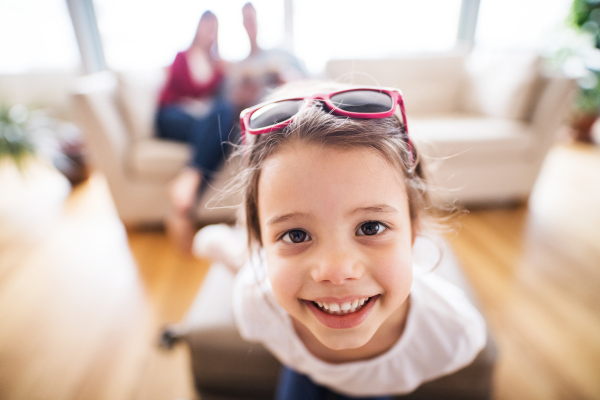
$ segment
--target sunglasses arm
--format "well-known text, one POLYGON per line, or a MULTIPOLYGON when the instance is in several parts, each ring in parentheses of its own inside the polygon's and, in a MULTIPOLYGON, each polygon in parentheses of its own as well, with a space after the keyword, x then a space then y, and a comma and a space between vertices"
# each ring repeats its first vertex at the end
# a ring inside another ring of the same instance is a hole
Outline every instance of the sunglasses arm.
POLYGON ((405 130, 406 140, 409 147, 409 150, 411 154, 411 162, 414 163, 415 161, 415 157, 414 148, 411 141, 409 134, 405 108, 403 98, 401 94, 398 94, 398 102, 400 109, 403 122, 405 130))

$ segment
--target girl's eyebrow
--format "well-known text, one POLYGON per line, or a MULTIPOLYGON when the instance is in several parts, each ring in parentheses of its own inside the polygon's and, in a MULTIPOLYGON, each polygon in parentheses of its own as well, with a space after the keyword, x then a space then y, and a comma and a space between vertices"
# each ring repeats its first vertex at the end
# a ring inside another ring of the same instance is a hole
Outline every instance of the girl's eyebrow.
POLYGON ((272 226, 270 225, 274 225, 285 222, 291 219, 310 219, 310 215, 306 213, 296 212, 292 213, 290 213, 279 216, 275 216, 271 218, 267 221, 267 225, 272 226))
MULTIPOLYGON (((376 205, 363 207, 359 207, 349 212, 347 215, 351 216, 363 212, 377 213, 388 214, 397 213, 398 211, 395 207, 385 204, 378 204, 376 205)), ((311 218, 310 214, 306 213, 296 212, 285 214, 278 216, 274 216, 267 221, 267 225, 270 226, 285 222, 292 219, 302 219, 306 220, 311 218)))
POLYGON ((398 211, 395 207, 385 204, 378 204, 376 205, 363 207, 359 207, 349 212, 348 215, 354 215, 362 212, 377 213, 390 214, 394 213, 398 213, 398 211))

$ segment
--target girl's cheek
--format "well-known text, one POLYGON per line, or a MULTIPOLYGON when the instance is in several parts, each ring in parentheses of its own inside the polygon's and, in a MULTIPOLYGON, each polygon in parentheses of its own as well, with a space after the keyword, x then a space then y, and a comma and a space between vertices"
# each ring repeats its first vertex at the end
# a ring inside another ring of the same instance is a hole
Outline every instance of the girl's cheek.
POLYGON ((297 292, 299 287, 301 284, 299 276, 299 269, 294 267, 293 263, 276 256, 274 257, 268 257, 268 275, 276 297, 287 294, 292 295, 297 292))
POLYGON ((382 284, 391 283, 404 286, 405 283, 412 283, 412 253, 409 247, 405 249, 398 249, 397 247, 385 252, 373 255, 372 268, 371 272, 376 280, 382 284))
POLYGON ((286 273, 282 271, 278 271, 271 276, 270 276, 273 293, 276 300, 285 311, 291 315, 296 315, 298 305, 299 295, 302 286, 296 278, 291 274, 286 273))

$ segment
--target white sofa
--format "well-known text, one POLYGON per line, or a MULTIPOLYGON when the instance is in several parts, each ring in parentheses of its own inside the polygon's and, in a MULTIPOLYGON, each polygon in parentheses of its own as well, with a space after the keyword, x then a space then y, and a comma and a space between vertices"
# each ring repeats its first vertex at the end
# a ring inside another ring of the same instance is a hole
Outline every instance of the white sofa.
POLYGON ((402 90, 408 115, 409 133, 420 146, 421 154, 433 168, 432 179, 441 197, 468 205, 477 204, 494 204, 527 200, 546 154, 551 145, 568 109, 570 94, 574 86, 572 80, 559 76, 546 76, 542 71, 541 61, 536 54, 529 52, 500 52, 476 51, 469 54, 456 54, 437 56, 379 60, 331 60, 326 67, 327 78, 353 83, 396 87, 402 90))
MULTIPOLYGON (((106 177, 119 216, 126 224, 133 225, 161 223, 169 211, 168 183, 186 164, 191 154, 187 144, 155 138, 154 117, 159 93, 165 79, 165 73, 161 69, 124 73, 105 71, 77 78, 73 86, 73 96, 79 122, 84 132, 92 162, 106 177)), ((240 198, 228 196, 219 201, 221 190, 236 168, 228 164, 210 184, 198 203, 196 212, 199 223, 209 223, 235 220, 235 205, 239 204, 240 198)))
MULTIPOLYGON (((537 55, 529 53, 477 53, 471 54, 438 55, 386 60, 333 60, 326 65, 327 78, 357 83, 398 87, 404 92, 412 138, 427 145, 421 151, 431 164, 438 164, 433 179, 447 199, 467 203, 494 203, 526 199, 532 188, 545 155, 562 120, 574 82, 564 78, 543 76, 537 55)), ((153 124, 157 96, 164 79, 164 70, 117 73, 107 71, 78 78, 74 86, 74 99, 92 158, 98 168, 105 174, 120 217, 128 224, 160 222, 168 211, 167 184, 186 162, 191 153, 184 144, 155 138, 153 124)), ((229 205, 239 204, 240 198, 230 198, 216 206, 208 201, 231 175, 232 167, 227 167, 201 199, 198 209, 198 219, 204 223, 233 220, 235 211, 229 205)))

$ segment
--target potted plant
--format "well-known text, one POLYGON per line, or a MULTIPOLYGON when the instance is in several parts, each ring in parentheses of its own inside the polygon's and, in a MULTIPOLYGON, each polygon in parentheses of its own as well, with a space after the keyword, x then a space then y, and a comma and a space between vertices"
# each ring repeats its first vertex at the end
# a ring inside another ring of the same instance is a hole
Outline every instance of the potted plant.
POLYGON ((28 110, 23 106, 18 105, 10 108, 4 106, 0 106, 0 161, 5 162, 10 161, 14 163, 18 168, 22 169, 24 162, 35 153, 33 142, 27 133, 27 129, 25 125, 28 117, 28 110))
POLYGON ((579 90, 577 92, 571 117, 571 126, 574 131, 575 139, 586 142, 591 142, 591 129, 600 112, 600 0, 574 0, 567 22, 570 27, 583 38, 587 45, 574 47, 577 54, 566 54, 573 61, 572 57, 579 57, 581 66, 574 68, 579 68, 581 72, 578 81, 579 90))
POLYGON ((55 221, 70 190, 70 185, 67 179, 55 169, 48 155, 52 153, 52 130, 48 128, 49 120, 39 113, 31 113, 23 104, 10 107, 0 105, 0 246, 15 239, 31 239, 41 237, 55 221))

